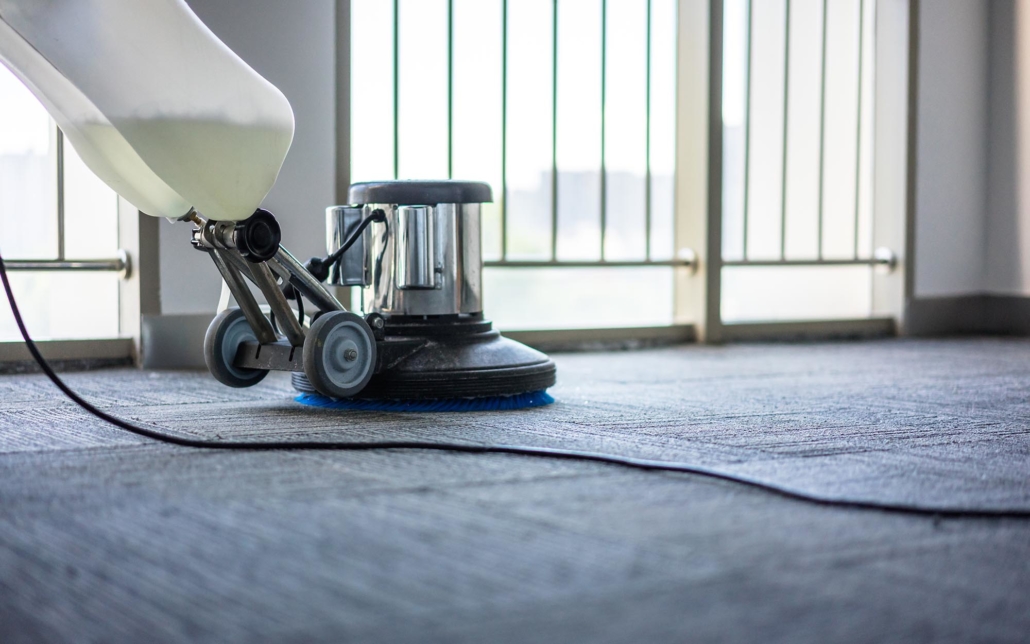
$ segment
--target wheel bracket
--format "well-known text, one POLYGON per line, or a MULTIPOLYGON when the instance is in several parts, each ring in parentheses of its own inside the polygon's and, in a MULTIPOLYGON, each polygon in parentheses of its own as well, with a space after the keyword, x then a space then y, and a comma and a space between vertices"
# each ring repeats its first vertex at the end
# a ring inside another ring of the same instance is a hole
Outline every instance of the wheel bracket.
POLYGON ((278 341, 270 344, 262 344, 258 342, 245 342, 240 345, 233 363, 235 367, 267 370, 303 372, 303 351, 285 341, 278 341))

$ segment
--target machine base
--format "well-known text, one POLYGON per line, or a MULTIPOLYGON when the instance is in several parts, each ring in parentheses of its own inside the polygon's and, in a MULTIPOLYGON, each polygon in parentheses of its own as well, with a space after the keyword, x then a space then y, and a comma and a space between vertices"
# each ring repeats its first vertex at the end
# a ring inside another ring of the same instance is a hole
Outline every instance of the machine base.
MULTIPOLYGON (((554 363, 544 354, 500 335, 483 317, 463 318, 400 320, 393 318, 387 324, 383 338, 377 342, 379 361, 375 375, 355 399, 432 400, 510 396, 545 390, 556 383, 556 369, 554 363)), ((293 372, 293 387, 304 393, 313 393, 314 389, 302 372, 293 372)))

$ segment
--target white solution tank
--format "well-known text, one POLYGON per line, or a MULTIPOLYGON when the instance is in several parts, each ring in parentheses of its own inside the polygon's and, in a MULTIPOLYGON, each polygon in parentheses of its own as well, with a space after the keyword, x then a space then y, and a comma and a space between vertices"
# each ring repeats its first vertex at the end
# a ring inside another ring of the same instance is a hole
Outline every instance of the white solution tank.
POLYGON ((193 208, 212 221, 240 221, 252 215, 274 183, 293 139, 294 123, 292 109, 282 93, 239 58, 204 25, 183 0, 0 0, 0 60, 16 74, 45 106, 88 167, 109 186, 149 215, 179 218, 193 208))

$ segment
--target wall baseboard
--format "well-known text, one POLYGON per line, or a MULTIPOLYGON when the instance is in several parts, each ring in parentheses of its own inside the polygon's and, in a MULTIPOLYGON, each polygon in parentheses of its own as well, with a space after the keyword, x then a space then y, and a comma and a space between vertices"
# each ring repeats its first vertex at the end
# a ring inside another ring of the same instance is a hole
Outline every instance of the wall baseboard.
POLYGON ((203 349, 204 336, 214 314, 148 315, 142 316, 141 333, 141 367, 151 369, 192 369, 205 368, 203 349))
MULTIPOLYGON (((110 338, 104 339, 60 340, 36 340, 35 344, 47 361, 59 372, 76 371, 104 367, 133 365, 133 341, 129 338, 110 338)), ((19 341, 0 342, 0 373, 24 373, 40 371, 24 343, 19 341)))
POLYGON ((896 324, 893 318, 865 318, 816 321, 732 323, 724 324, 721 331, 723 340, 727 342, 789 342, 851 340, 890 337, 896 335, 896 324))
POLYGON ((969 295, 954 297, 913 299, 907 303, 906 308, 903 335, 919 337, 978 334, 1009 335, 1030 335, 1030 297, 993 295, 969 295))

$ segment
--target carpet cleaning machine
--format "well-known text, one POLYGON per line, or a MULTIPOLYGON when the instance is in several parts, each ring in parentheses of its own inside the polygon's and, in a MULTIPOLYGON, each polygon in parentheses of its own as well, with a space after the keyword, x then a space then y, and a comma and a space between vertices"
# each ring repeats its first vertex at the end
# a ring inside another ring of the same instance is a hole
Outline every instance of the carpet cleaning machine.
POLYGON ((380 399, 413 401, 499 398, 501 407, 527 406, 543 400, 539 394, 555 383, 556 367, 546 355, 500 335, 483 314, 481 235, 481 204, 492 201, 491 188, 485 183, 454 181, 390 181, 354 184, 348 193, 351 205, 331 207, 326 210, 329 256, 301 263, 280 244, 281 231, 273 215, 264 209, 239 223, 209 221, 192 212, 194 246, 210 255, 239 307, 224 309, 211 323, 204 342, 205 360, 213 377, 232 387, 248 387, 261 381, 270 370, 289 371, 297 390, 334 399, 380 399), (362 287, 363 316, 346 310, 324 284, 362 287), (244 280, 253 281, 267 300, 271 315, 266 317, 244 280), (306 328, 302 295, 318 308, 306 328))
POLYGON ((332 400, 464 401, 490 399, 494 409, 540 403, 542 391, 555 383, 555 366, 545 355, 500 336, 483 316, 480 210, 493 197, 487 184, 455 181, 394 181, 356 184, 350 188, 347 205, 328 208, 329 255, 303 264, 281 246, 281 230, 273 214, 260 206, 276 181, 293 140, 295 121, 289 101, 276 87, 250 67, 210 31, 183 0, 148 1, 128 0, 0 0, 0 59, 43 104, 84 163, 111 188, 145 214, 193 223, 192 244, 211 257, 238 306, 218 312, 203 342, 207 364, 216 380, 234 387, 254 386, 271 370, 292 372, 297 390, 332 400), (363 315, 348 311, 326 286, 360 286, 363 290, 363 315), (247 284, 255 284, 268 304, 267 316, 247 284), (304 298, 316 309, 304 313, 304 298))

